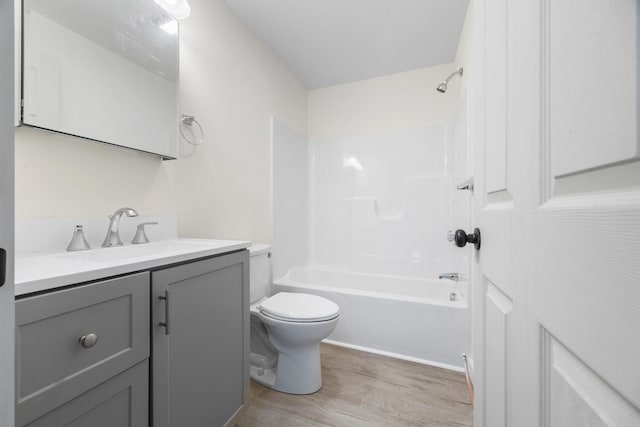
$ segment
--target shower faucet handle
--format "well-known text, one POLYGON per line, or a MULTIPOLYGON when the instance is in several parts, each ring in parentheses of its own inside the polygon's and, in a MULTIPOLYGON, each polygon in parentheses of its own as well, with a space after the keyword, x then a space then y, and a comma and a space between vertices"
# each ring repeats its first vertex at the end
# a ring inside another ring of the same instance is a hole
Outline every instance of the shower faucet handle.
POLYGON ((447 234, 447 238, 448 242, 449 242, 453 243, 455 240, 455 235, 453 231, 451 230, 449 230, 447 234))

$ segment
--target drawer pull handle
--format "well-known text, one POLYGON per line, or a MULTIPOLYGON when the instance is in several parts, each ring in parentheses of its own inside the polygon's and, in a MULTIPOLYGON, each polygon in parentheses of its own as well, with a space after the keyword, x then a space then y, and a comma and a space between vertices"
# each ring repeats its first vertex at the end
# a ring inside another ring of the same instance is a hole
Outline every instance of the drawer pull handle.
POLYGON ((158 297, 160 300, 164 300, 165 310, 165 321, 163 322, 159 322, 159 325, 164 327, 165 329, 165 335, 170 335, 169 318, 170 306, 169 302, 170 300, 169 295, 170 297, 170 291, 165 289, 164 294, 165 295, 161 295, 158 297))
POLYGON ((94 346, 97 342, 98 338, 97 334, 91 333, 90 333, 80 337, 78 340, 80 344, 81 344, 83 348, 90 348, 94 346))

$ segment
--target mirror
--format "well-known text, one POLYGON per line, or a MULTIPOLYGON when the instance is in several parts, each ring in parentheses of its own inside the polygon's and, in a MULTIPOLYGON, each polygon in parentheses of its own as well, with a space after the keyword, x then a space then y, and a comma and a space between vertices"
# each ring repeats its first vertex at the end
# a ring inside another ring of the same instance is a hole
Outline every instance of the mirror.
POLYGON ((178 144, 178 23, 152 0, 23 0, 23 101, 22 124, 156 154, 164 158, 177 158, 178 144))

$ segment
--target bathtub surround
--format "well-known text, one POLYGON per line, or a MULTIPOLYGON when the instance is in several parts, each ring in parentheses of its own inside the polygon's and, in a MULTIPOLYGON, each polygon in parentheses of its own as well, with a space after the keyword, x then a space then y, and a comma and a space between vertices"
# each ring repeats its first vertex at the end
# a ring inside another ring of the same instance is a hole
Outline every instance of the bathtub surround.
POLYGON ((273 277, 281 277, 285 275, 289 267, 293 265, 306 265, 308 261, 309 239, 309 176, 308 172, 309 150, 306 137, 293 130, 276 118, 272 118, 271 138, 272 142, 272 213, 273 224, 272 257, 273 277))
MULTIPOLYGON (((308 95, 309 131, 307 142, 280 121, 274 120, 273 133, 273 196, 274 226, 275 278, 282 277, 290 267, 305 265, 303 257, 312 262, 344 268, 350 263, 348 252, 353 243, 367 246, 366 239, 377 240, 379 250, 385 250, 384 234, 391 236, 397 229, 406 234, 427 227, 429 236, 421 243, 435 246, 428 251, 435 257, 448 252, 440 266, 410 251, 403 262, 392 255, 386 256, 388 264, 405 264, 405 271, 389 266, 385 273, 405 274, 407 270, 436 277, 438 273, 455 268, 448 262, 454 251, 442 237, 453 224, 451 220, 449 189, 453 184, 452 173, 467 175, 459 171, 467 168, 465 151, 466 134, 459 124, 449 128, 457 105, 455 94, 458 82, 452 82, 449 96, 441 96, 433 89, 452 63, 379 78, 310 91, 308 95), (369 236, 371 222, 378 223, 377 236, 369 236), (302 230, 304 221, 309 221, 309 231, 302 230), (382 160, 393 159, 389 168, 382 160), (353 211, 360 217, 352 223, 353 211), (452 166, 453 157, 461 163, 452 166), (287 248, 278 252, 277 246, 287 248), (306 163, 306 171, 300 166, 306 163), (305 195, 304 182, 308 187, 305 195), (455 138, 455 146, 450 143, 455 138)), ((375 252, 364 254, 362 263, 376 264, 375 252)))
POLYGON ((467 283, 436 279, 442 272, 457 272, 464 276, 469 275, 469 253, 446 242, 447 231, 470 226, 470 193, 456 191, 456 185, 470 176, 469 166, 466 94, 458 99, 460 79, 451 81, 446 95, 439 94, 434 88, 454 67, 453 63, 440 66, 316 90, 309 92, 309 135, 307 144, 299 137, 294 146, 283 125, 274 122, 273 181, 274 241, 287 242, 285 251, 279 252, 275 247, 274 291, 307 292, 325 297, 337 303, 346 314, 328 340, 338 344, 457 370, 464 369, 460 354, 470 349, 470 311, 467 299, 467 283), (301 228, 308 220, 308 231, 301 228))
POLYGON ((460 124, 452 126, 459 103, 456 97, 461 79, 452 80, 446 96, 435 91, 437 84, 454 69, 454 63, 438 66, 309 92, 309 139, 312 152, 311 191, 312 215, 311 256, 314 263, 362 272, 433 278, 445 271, 468 272, 464 258, 459 266, 451 264, 458 253, 446 241, 446 230, 460 226, 453 219, 454 182, 453 175, 466 167, 466 135, 460 124), (341 254, 331 247, 330 239, 340 241, 341 254), (348 162, 359 161, 361 170, 348 162))
POLYGON ((311 258, 314 265, 331 269, 406 277, 437 278, 438 273, 463 270, 453 264, 455 249, 445 238, 447 230, 452 228, 452 206, 451 161, 448 155, 447 129, 444 125, 392 131, 377 135, 312 141, 311 188, 311 209, 313 220, 311 227, 311 258))
MULTIPOLYGON (((474 179, 471 162, 471 153, 472 149, 470 141, 468 108, 469 102, 467 92, 463 91, 460 96, 454 116, 449 128, 448 157, 451 161, 449 173, 449 188, 454 190, 449 194, 451 211, 450 224, 452 225, 451 230, 468 227, 468 231, 472 231, 472 204, 474 192, 467 190, 457 190, 460 184, 467 183, 474 179)), ((449 249, 453 260, 453 265, 459 268, 459 272, 471 275, 471 255, 469 250, 463 250, 451 245, 449 249)))

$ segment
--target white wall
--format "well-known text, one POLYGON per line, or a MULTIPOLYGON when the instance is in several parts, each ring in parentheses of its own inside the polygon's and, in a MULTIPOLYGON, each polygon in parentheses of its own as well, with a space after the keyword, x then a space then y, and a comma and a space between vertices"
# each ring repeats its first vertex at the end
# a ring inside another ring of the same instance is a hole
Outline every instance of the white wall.
POLYGON ((274 115, 302 134, 306 133, 306 91, 270 51, 230 10, 222 0, 191 0, 192 15, 181 24, 181 111, 196 116, 206 132, 206 142, 194 152, 191 146, 181 143, 181 160, 164 162, 155 157, 111 146, 25 128, 16 129, 16 215, 23 218, 42 217, 98 216, 111 214, 118 207, 129 205, 147 216, 178 215, 180 235, 190 236, 270 241, 270 117, 274 115))
POLYGON ((472 81, 473 77, 474 64, 473 63, 473 19, 474 3, 473 0, 469 2, 461 35, 459 41, 454 62, 455 68, 464 67, 464 75, 459 84, 459 93, 462 94, 470 90, 470 85, 472 81))
MULTIPOLYGON (((444 64, 436 66, 362 81, 309 91, 308 100, 308 136, 310 140, 316 141, 356 136, 373 135, 422 127, 443 125, 452 119, 456 102, 456 97, 441 94, 435 90, 438 84, 455 69, 454 64, 444 64)), ((451 83, 449 91, 454 94, 458 84, 455 80, 451 83)))
POLYGON ((270 192, 270 117, 274 116, 299 133, 306 134, 306 90, 258 39, 244 25, 231 11, 222 0, 199 0, 191 2, 192 15, 185 23, 181 37, 181 86, 183 111, 196 116, 208 133, 207 143, 199 148, 194 156, 184 158, 177 163, 176 184, 180 189, 177 200, 180 229, 183 235, 192 236, 204 235, 226 238, 240 238, 263 242, 271 241, 270 192))

